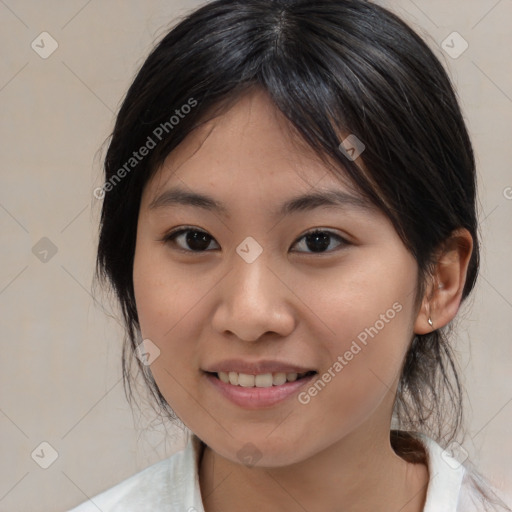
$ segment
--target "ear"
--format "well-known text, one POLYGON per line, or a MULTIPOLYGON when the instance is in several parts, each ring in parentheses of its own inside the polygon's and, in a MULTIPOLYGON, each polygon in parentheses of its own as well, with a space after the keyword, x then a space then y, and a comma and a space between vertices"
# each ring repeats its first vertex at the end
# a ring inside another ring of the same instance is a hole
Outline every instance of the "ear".
POLYGON ((455 316, 459 308, 466 279, 467 270, 473 247, 473 238, 466 228, 460 228, 452 232, 450 236, 442 245, 438 253, 435 269, 430 282, 426 289, 421 306, 414 324, 414 334, 425 334, 442 327, 449 323, 455 316), (429 317, 432 322, 432 326, 428 323, 429 317))

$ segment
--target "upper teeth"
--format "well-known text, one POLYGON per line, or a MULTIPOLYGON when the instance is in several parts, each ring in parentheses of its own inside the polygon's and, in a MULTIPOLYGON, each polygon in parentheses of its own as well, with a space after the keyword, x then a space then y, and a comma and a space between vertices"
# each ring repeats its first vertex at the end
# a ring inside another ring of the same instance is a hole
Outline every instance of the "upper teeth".
POLYGON ((304 376, 307 372, 298 374, 296 373, 270 373, 255 375, 233 372, 221 372, 223 371, 217 373, 221 381, 234 385, 238 385, 244 387, 268 387, 281 385, 288 381, 292 382, 304 376))

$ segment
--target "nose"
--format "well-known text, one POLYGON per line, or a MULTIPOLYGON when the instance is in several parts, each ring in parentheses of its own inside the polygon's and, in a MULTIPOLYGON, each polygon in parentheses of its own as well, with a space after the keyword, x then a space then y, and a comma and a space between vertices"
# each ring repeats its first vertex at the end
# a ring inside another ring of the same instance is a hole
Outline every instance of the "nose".
POLYGON ((293 310, 293 293, 287 285, 284 276, 280 276, 276 265, 269 265, 264 252, 254 262, 248 263, 235 253, 231 271, 227 274, 218 287, 219 298, 212 322, 214 330, 224 336, 229 333, 244 341, 251 342, 257 341, 265 334, 272 335, 287 336, 294 330, 296 321, 293 310))

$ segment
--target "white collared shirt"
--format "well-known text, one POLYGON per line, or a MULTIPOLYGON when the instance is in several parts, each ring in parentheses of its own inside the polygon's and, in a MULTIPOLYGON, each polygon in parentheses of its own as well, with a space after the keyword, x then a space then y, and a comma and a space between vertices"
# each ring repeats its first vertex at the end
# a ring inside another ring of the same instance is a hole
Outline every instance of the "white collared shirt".
MULTIPOLYGON (((67 512, 204 512, 199 483, 198 468, 203 446, 199 438, 191 433, 184 449, 163 460, 152 465, 67 512)), ((479 512, 483 510, 469 477, 469 471, 432 439, 421 433, 414 434, 422 443, 426 451, 430 481, 427 490, 426 502, 422 512, 479 512)))

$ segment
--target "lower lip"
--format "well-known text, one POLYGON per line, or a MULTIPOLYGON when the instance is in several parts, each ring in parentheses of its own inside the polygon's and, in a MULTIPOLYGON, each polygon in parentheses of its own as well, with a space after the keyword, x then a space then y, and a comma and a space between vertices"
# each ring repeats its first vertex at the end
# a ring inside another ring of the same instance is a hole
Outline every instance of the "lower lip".
POLYGON ((237 386, 225 383, 213 374, 205 372, 205 376, 209 382, 227 398, 238 406, 248 409, 258 409, 272 406, 281 402, 293 395, 302 387, 308 384, 317 374, 313 374, 298 380, 277 386, 265 387, 261 388, 257 387, 247 387, 237 386))

